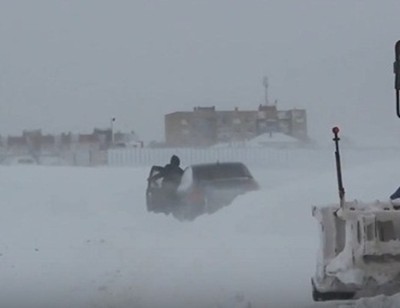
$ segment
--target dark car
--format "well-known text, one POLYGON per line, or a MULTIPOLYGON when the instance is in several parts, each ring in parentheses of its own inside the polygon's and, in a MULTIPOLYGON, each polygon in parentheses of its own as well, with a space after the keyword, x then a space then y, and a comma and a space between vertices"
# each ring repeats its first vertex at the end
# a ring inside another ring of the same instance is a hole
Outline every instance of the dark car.
MULTIPOLYGON (((163 191, 161 182, 149 183, 146 195, 147 197, 147 207, 149 211, 158 212, 171 213, 177 218, 183 220, 192 220, 198 216, 205 213, 212 213, 229 204, 239 195, 251 191, 259 189, 259 186, 248 169, 243 163, 237 162, 226 162, 222 163, 218 163, 198 164, 189 166, 185 169, 179 185, 176 192, 173 196, 167 196, 163 191)), ((162 167, 153 166, 149 176, 160 171, 162 167)))

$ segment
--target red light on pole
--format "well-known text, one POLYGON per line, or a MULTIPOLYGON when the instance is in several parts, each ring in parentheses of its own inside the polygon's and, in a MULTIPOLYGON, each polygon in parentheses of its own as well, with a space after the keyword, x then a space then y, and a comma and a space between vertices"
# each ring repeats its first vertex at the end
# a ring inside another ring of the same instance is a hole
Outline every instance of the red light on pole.
POLYGON ((340 130, 338 130, 340 129, 336 126, 332 128, 332 131, 334 134, 338 134, 340 130))
POLYGON ((340 139, 338 135, 340 129, 336 126, 332 128, 332 132, 334 133, 334 137, 333 140, 335 143, 336 150, 335 153, 336 164, 337 172, 338 186, 340 201, 340 207, 343 208, 344 206, 344 201, 345 191, 343 185, 341 169, 340 157, 339 148, 339 141, 340 139))

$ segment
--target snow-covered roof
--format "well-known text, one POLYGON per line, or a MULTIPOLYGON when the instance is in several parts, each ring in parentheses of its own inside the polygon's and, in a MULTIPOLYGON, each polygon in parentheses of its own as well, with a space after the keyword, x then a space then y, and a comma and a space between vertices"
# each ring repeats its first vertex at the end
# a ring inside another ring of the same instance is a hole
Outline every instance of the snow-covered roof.
POLYGON ((257 142, 255 143, 266 142, 298 142, 298 139, 282 133, 271 133, 273 134, 268 133, 264 133, 252 139, 251 142, 257 142))
POLYGON ((218 143, 212 147, 218 148, 231 147, 256 147, 275 146, 298 145, 300 141, 297 139, 282 133, 275 133, 271 134, 267 133, 264 133, 250 140, 244 141, 227 142, 223 143, 218 143))
POLYGON ((264 133, 254 138, 247 142, 247 145, 251 147, 260 147, 274 145, 296 145, 300 142, 297 139, 282 133, 264 133))
POLYGON ((229 148, 233 147, 235 148, 246 147, 248 145, 247 142, 243 141, 239 142, 229 142, 219 143, 212 146, 214 148, 229 148))

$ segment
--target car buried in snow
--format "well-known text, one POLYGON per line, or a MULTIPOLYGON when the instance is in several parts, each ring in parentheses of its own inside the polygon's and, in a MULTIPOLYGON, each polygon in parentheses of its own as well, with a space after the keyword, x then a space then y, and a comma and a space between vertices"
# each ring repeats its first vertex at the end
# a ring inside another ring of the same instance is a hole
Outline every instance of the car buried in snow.
MULTIPOLYGON (((193 220, 198 216, 206 213, 210 214, 215 212, 223 207, 228 205, 238 196, 245 193, 259 189, 259 186, 247 167, 242 162, 215 162, 217 163, 195 164, 186 167, 183 174, 179 185, 173 195, 169 193, 164 189, 162 179, 152 180, 148 180, 146 195, 147 210, 151 212, 159 212, 167 214, 171 214, 179 220, 193 220)), ((149 179, 151 179, 158 173, 162 171, 163 167, 159 166, 153 166, 150 171, 149 179)))

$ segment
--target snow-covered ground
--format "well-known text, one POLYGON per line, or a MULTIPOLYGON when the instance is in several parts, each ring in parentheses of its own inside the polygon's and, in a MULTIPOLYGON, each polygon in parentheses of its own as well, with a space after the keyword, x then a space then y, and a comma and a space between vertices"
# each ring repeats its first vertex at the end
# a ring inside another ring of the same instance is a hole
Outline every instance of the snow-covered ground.
MULTIPOLYGON (((311 215, 311 205, 337 202, 336 178, 332 153, 325 166, 313 161, 279 168, 248 166, 262 187, 260 191, 241 196, 231 205, 212 215, 204 215, 192 222, 180 222, 167 215, 146 213, 144 196, 148 167, 132 168, 92 168, 17 166, 4 166, 0 168, 0 190, 2 214, 0 220, 0 307, 132 307, 137 308, 224 307, 331 307, 333 304, 316 304, 312 302, 310 280, 314 270, 318 239, 316 222, 311 215)), ((344 163, 344 182, 348 199, 385 200, 400 184, 400 172, 395 168, 397 160, 361 153, 359 158, 344 163)), ((358 302, 358 307, 370 307, 364 302, 358 302)))

